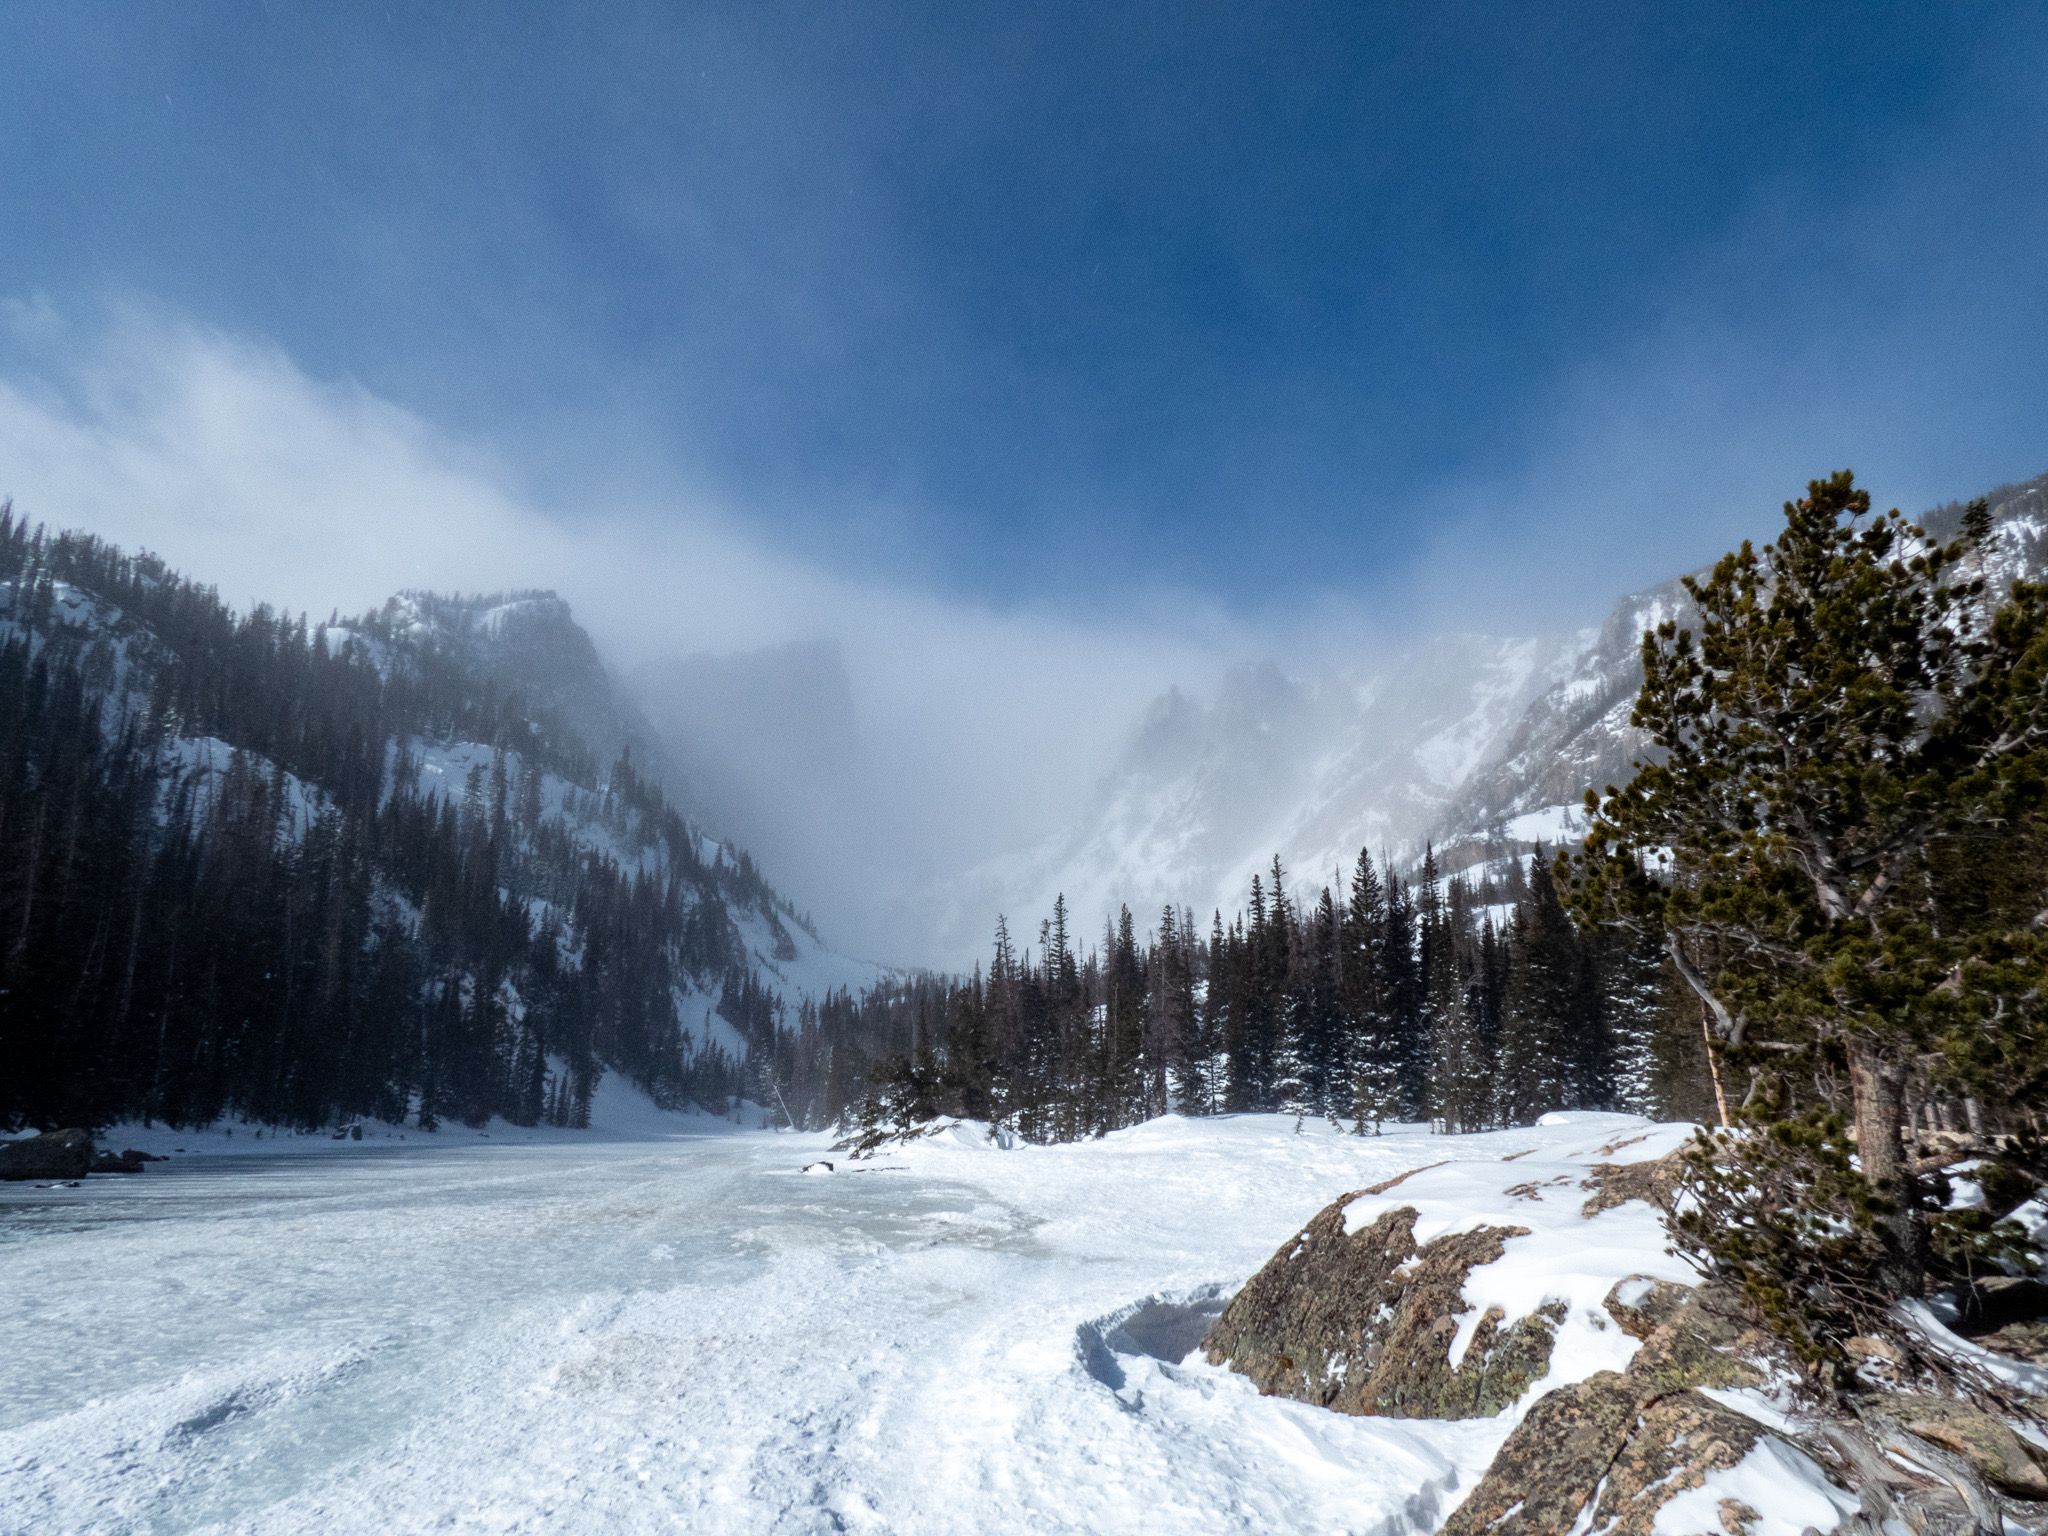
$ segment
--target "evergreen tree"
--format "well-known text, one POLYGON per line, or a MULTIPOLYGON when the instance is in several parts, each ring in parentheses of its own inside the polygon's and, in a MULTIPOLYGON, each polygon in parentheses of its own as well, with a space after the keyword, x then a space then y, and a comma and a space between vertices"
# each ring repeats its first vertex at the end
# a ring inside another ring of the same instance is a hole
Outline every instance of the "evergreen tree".
POLYGON ((1332 893, 1326 886, 1305 926, 1291 1009, 1294 1037, 1295 1076, 1300 1111, 1324 1118, 1349 1107, 1348 1039, 1343 1013, 1342 924, 1332 893))
POLYGON ((1669 620, 1643 640, 1645 680, 1632 717, 1662 758, 1587 803, 1596 814, 1585 857, 1571 866, 1582 916, 1654 932, 1713 1020, 1717 1049, 1775 1074, 1796 1063, 1818 1084, 1845 1072, 1861 1177, 1887 1205, 1879 1283, 1894 1297, 1919 1293, 1928 1261, 1920 1193, 1904 1135, 1915 1090, 1975 1090, 1981 1119, 2027 1103, 2048 1064, 2038 1023, 2043 969, 2040 806, 2048 759, 2048 589, 2018 581, 1997 613, 1988 613, 1977 562, 1991 525, 1982 502, 1968 510, 1959 540, 1942 545, 1894 513, 1879 518, 1846 470, 1785 505, 1785 532, 1761 552, 1746 544, 1686 589, 1698 613, 1698 632, 1669 620), (1951 878, 2000 843, 2024 878, 1972 892, 1951 878), (1919 1083, 1928 1061, 1942 1063, 1944 1082, 1919 1083))

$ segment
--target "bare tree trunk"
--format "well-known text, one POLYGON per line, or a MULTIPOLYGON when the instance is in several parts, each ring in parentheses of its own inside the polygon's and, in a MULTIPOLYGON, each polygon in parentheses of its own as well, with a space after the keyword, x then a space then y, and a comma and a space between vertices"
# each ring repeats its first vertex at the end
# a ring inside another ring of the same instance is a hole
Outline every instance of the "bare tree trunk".
POLYGON ((1918 1296, 1923 1288, 1925 1264, 1923 1236, 1915 1207, 1916 1180, 1903 1149, 1905 1071, 1901 1065, 1886 1058, 1875 1042, 1864 1036, 1851 1035, 1846 1043, 1858 1149, 1863 1175, 1879 1193, 1897 1207, 1882 1223, 1892 1237, 1893 1263, 1885 1278, 1898 1297, 1918 1296))

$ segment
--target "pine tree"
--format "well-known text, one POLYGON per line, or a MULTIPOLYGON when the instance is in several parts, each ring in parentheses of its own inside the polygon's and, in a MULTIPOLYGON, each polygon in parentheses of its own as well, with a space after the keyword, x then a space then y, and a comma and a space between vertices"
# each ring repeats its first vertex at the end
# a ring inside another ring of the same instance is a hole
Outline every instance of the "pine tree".
POLYGON ((1894 512, 1879 518, 1846 470, 1785 505, 1785 532, 1761 552, 1746 544, 1688 587, 1698 631, 1667 621, 1643 641, 1644 682, 1632 717, 1662 755, 1621 789, 1587 796, 1596 818, 1574 875, 1578 910, 1588 921, 1632 924, 1663 937, 1672 963, 1710 1013, 1719 1049, 1778 1071, 1799 1062, 1818 1076, 1845 1068, 1861 1176, 1890 1204, 1882 1282, 1894 1296, 1917 1295, 1925 1278, 1926 1236, 1903 1132, 1920 1062, 1943 1059, 1995 1109, 2006 1094, 2041 1082, 2040 979, 2048 967, 2038 879, 1976 904, 1947 899, 1945 851, 2040 846, 2040 810, 2048 767, 2048 589, 2019 581, 1994 615, 1972 568, 1990 532, 1988 508, 1973 503, 1958 541, 1941 545, 1894 512))
POLYGON ((1331 891, 1325 886, 1305 927, 1291 1011, 1294 1035, 1295 1076, 1301 1112, 1324 1118, 1349 1107, 1348 1039, 1343 1014, 1342 923, 1331 891))
POLYGON ((1583 975, 1576 934, 1557 898, 1555 887, 1540 851, 1530 859, 1529 896, 1516 910, 1509 975, 1502 1006, 1499 1106, 1503 1123, 1527 1125, 1549 1111, 1574 1107, 1572 1092, 1573 1061, 1583 1020, 1583 975))
POLYGON ((1664 1118, 1658 1078, 1658 1036, 1669 1026, 1666 963, 1660 936, 1622 931, 1603 933, 1599 942, 1602 1011, 1612 1045, 1614 1108, 1652 1118, 1664 1118))

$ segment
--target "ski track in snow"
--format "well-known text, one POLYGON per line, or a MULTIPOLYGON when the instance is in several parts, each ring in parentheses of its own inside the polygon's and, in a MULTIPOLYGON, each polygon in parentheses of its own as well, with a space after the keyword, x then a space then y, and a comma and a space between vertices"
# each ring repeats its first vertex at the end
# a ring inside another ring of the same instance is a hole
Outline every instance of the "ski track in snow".
POLYGON ((1433 1530, 1492 1457, 1514 1416, 1454 1423, 1361 1419, 1258 1395, 1242 1377, 1178 1355, 1232 1290, 1316 1211, 1343 1193, 1447 1156, 1504 1183, 1538 1160, 1498 1161, 1536 1145, 1575 1155, 1639 1121, 1611 1115, 1492 1135, 1356 1137, 1276 1116, 1157 1121, 1080 1146, 997 1150, 959 1131, 814 1178, 799 1167, 829 1153, 825 1136, 745 1134, 345 1145, 187 1157, 74 1189, 1 1186, 0 1532, 321 1532, 1340 1531, 1386 1536, 1433 1530))

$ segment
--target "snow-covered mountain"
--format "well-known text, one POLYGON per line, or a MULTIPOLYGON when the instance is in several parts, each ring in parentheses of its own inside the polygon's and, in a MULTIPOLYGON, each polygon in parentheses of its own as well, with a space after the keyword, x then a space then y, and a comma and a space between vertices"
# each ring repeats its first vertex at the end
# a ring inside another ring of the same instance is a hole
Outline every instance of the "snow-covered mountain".
MULTIPOLYGON (((1624 780, 1644 744, 1627 722, 1641 681, 1639 642, 1646 629, 1690 611, 1679 579, 1622 597, 1599 626, 1543 638, 1441 636, 1377 666, 1292 678, 1270 662, 1239 668, 1206 704, 1172 690, 1156 700, 1084 811, 1060 835, 966 873, 935 894, 935 920, 954 942, 973 944, 1001 911, 1027 932, 1061 894, 1084 926, 1128 903, 1143 922, 1167 902, 1189 906, 1201 918, 1242 905, 1251 879, 1278 855, 1292 883, 1326 880, 1348 870, 1362 847, 1411 867, 1432 842, 1448 870, 1572 837, 1585 789, 1624 780)), ((2048 475, 1990 493, 1997 539, 1987 568, 1995 584, 2048 573, 2048 475)), ((1964 506, 1953 502, 1921 519, 1938 536, 1954 533, 1964 506)))
POLYGON ((89 536, 30 530, 0 506, 0 718, 11 754, 7 901, 34 930, 8 974, 7 1041, 18 1072, 0 1117, 144 1115, 182 1123, 234 1117, 309 1127, 371 1113, 391 1119, 577 1123, 603 1070, 625 1072, 668 1108, 736 1091, 743 1057, 776 1045, 803 997, 871 987, 889 973, 831 952, 746 853, 682 815, 660 790, 663 744, 621 694, 565 603, 544 591, 471 598, 407 592, 364 616, 312 625, 262 608, 240 616, 151 556, 129 557, 89 536), (78 870, 63 902, 33 901, 61 847, 78 870), (90 1073, 34 1045, 70 1032, 90 1073), (134 994, 153 997, 150 1030, 131 1029, 134 994))
POLYGON ((973 922, 987 927, 998 910, 1029 923, 1064 893, 1071 911, 1089 922, 1127 902, 1142 918, 1170 901, 1202 914, 1241 903, 1251 877, 1278 855, 1291 877, 1328 877, 1366 846, 1403 856, 1422 839, 1528 704, 1569 673, 1596 635, 1588 633, 1504 640, 1474 635, 1439 636, 1378 669, 1293 679, 1269 662, 1233 671, 1212 703, 1199 703, 1174 689, 1155 702, 1077 825, 1033 849, 984 865, 946 887, 941 918, 951 932, 973 922))
MULTIPOLYGON (((391 599, 376 617, 395 643, 330 627, 321 632, 330 649, 352 644, 368 647, 383 671, 433 653, 523 699, 533 713, 569 729, 588 749, 599 774, 624 750, 648 774, 671 782, 671 796, 693 812, 707 801, 690 770, 710 758, 723 719, 717 697, 696 697, 694 710, 677 710, 659 731, 614 679, 589 635, 575 620, 569 604, 552 592, 538 591, 478 598, 410 592, 391 599)), ((838 954, 800 919, 800 906, 763 882, 759 893, 728 901, 726 909, 736 938, 734 963, 756 971, 791 1004, 838 989, 865 990, 890 973, 886 968, 838 954)), ((666 873, 665 845, 626 810, 607 813, 602 798, 551 775, 545 804, 561 813, 575 845, 657 876, 666 873)), ((485 744, 451 739, 416 743, 421 781, 444 780, 452 798, 472 765, 489 770, 495 750, 485 744)), ((753 857, 731 821, 692 826, 699 859, 714 868, 753 857)), ((731 1054, 744 1055, 744 1044, 724 1020, 682 1017, 685 1033, 705 1031, 731 1054)), ((776 826, 772 802, 753 806, 758 826, 776 826)))

